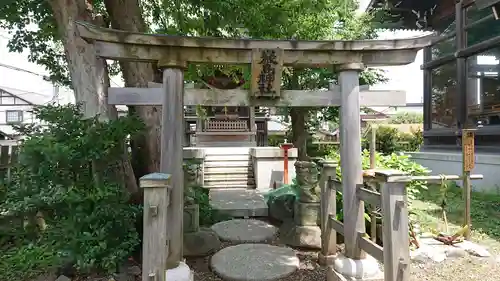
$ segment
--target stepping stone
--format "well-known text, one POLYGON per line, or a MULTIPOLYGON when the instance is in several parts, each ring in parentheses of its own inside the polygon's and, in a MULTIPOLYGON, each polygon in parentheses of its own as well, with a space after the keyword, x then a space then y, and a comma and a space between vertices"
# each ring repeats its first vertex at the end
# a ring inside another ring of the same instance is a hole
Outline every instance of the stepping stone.
POLYGON ((237 243, 251 243, 264 242, 272 240, 275 236, 278 230, 275 226, 272 225, 263 221, 252 219, 235 219, 216 223, 211 227, 213 231, 217 234, 222 241, 227 241, 237 243))
POLYGON ((225 189, 210 189, 210 204, 215 211, 222 215, 233 217, 268 217, 268 207, 263 195, 256 190, 238 189, 232 189, 229 188, 225 189))
POLYGON ((231 246, 223 249, 212 256, 211 263, 212 270, 220 277, 224 280, 233 281, 270 281, 289 276, 299 268, 299 261, 293 249, 263 244, 239 244, 241 245, 231 246))

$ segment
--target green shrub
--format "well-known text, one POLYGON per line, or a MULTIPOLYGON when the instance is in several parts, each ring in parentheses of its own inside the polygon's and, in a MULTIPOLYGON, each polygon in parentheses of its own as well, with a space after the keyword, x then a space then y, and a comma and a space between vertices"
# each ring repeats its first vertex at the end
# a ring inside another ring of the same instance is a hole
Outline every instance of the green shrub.
POLYGON ((401 113, 394 116, 389 119, 389 123, 394 124, 422 124, 423 122, 423 114, 414 112, 403 112, 405 113, 401 113))
MULTIPOLYGON (((390 154, 395 152, 404 151, 417 151, 420 147, 423 142, 423 135, 421 130, 418 130, 411 133, 407 133, 401 132, 396 128, 391 127, 387 126, 378 126, 376 132, 376 151, 385 154, 390 154)), ((364 140, 363 138, 362 145, 363 149, 369 149, 371 137, 371 131, 364 140)))
MULTIPOLYGON (((389 155, 384 155, 380 153, 376 153, 376 167, 379 169, 393 169, 401 171, 413 176, 420 176, 427 175, 431 172, 427 168, 411 160, 411 157, 407 155, 393 153, 389 155)), ((427 188, 425 182, 419 181, 411 181, 407 186, 408 197, 411 201, 422 190, 427 188)), ((370 160, 369 151, 364 150, 362 154, 362 161, 363 169, 370 169, 370 160)), ((339 165, 337 169, 337 175, 338 179, 341 179, 340 156, 338 152, 332 152, 329 157, 338 161, 339 165)))
MULTIPOLYGON (((137 216, 140 212, 139 207, 129 204, 129 195, 123 184, 123 174, 119 160, 125 158, 126 138, 140 132, 143 126, 137 119, 127 117, 101 123, 97 118, 83 119, 78 106, 69 105, 64 107, 48 106, 36 108, 34 112, 36 118, 45 122, 44 126, 31 126, 19 129, 29 135, 21 147, 18 164, 14 169, 12 181, 7 184, 5 199, 0 208, 8 211, 11 218, 28 218, 28 227, 21 228, 25 239, 18 242, 20 247, 11 249, 4 254, 3 260, 17 260, 17 264, 10 269, 0 268, 0 274, 10 274, 18 269, 16 280, 21 280, 27 269, 35 267, 40 263, 31 259, 39 257, 33 253, 40 249, 48 249, 58 257, 47 258, 47 263, 55 263, 61 260, 72 263, 79 272, 86 273, 94 270, 101 271, 114 271, 131 253, 139 243, 139 236, 135 228, 137 216), (44 225, 34 219, 36 214, 43 214, 44 225)), ((0 280, 14 280, 5 277, 0 275, 0 280)))

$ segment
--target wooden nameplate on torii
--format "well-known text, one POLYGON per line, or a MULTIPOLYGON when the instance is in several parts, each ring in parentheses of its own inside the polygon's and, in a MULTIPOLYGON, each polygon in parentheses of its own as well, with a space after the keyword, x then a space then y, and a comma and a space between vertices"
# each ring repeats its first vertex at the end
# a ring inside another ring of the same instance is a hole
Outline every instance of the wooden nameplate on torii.
POLYGON ((269 98, 276 99, 280 98, 281 78, 282 78, 284 49, 275 48, 277 49, 256 49, 252 50, 251 75, 251 83, 250 87, 252 96, 259 98, 269 98))

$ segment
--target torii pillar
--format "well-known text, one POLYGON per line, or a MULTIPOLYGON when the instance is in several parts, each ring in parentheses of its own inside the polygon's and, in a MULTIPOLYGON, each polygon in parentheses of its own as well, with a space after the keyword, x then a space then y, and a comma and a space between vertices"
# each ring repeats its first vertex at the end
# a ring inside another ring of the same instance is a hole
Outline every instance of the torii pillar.
POLYGON ((363 63, 348 63, 339 65, 339 83, 341 91, 340 120, 340 149, 342 180, 342 191, 344 220, 345 255, 339 255, 334 262, 334 270, 346 277, 366 279, 375 278, 382 274, 375 259, 366 256, 359 246, 357 241, 359 234, 365 233, 364 210, 364 206, 363 202, 357 198, 356 191, 358 186, 363 184, 362 169, 361 142, 360 97, 359 78, 359 74, 364 68, 363 63))
POLYGON ((167 259, 167 265, 166 280, 173 281, 190 281, 194 279, 189 268, 183 261, 183 226, 184 192, 183 158, 184 136, 184 71, 187 67, 187 62, 171 61, 161 61, 157 64, 163 71, 163 79, 162 88, 164 92, 162 103, 161 150, 160 172, 167 173, 172 175, 172 180, 171 202, 169 206, 168 215, 167 231, 168 235, 169 251, 167 259))

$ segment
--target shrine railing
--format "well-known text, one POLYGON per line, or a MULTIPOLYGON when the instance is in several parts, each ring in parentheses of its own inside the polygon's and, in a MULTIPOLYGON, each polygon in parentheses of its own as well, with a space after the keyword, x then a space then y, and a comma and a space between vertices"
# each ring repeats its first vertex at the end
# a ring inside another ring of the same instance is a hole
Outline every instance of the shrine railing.
POLYGON ((204 125, 204 130, 202 131, 211 132, 224 132, 228 131, 241 132, 245 132, 249 131, 248 124, 249 123, 245 120, 205 120, 204 125))

